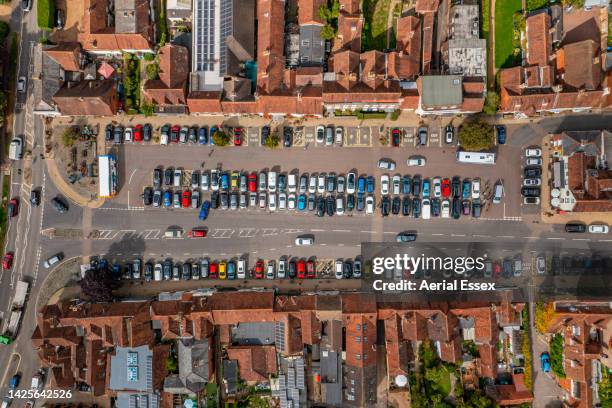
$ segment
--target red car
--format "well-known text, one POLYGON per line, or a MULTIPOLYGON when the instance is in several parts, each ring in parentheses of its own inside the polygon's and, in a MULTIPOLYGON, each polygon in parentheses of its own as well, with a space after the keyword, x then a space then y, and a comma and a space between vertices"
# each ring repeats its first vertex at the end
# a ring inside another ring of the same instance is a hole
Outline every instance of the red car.
POLYGON ((182 197, 182 206, 183 208, 187 208, 190 206, 191 202, 191 192, 188 190, 187 190, 183 192, 182 197))
POLYGON ((216 262, 212 262, 210 265, 209 270, 209 278, 212 279, 217 279, 218 277, 217 272, 218 274, 218 266, 216 262))
POLYGON ((300 279, 304 279, 305 277, 306 262, 303 260, 299 260, 297 263, 297 277, 300 279))
POLYGON ((237 146, 241 146, 242 142, 242 129, 240 128, 235 128, 234 131, 234 145, 237 146))
POLYGON ((400 143, 400 130, 396 128, 392 129, 392 145, 395 147, 399 147, 400 143))
POLYGON ((312 279, 316 278, 315 263, 313 260, 309 260, 306 265, 306 275, 308 279, 312 279))
POLYGON ((143 126, 139 124, 140 125, 136 125, 134 129, 134 141, 139 142, 143 140, 143 126))
POLYGON ((9 218, 11 218, 17 216, 18 212, 19 203, 17 198, 12 198, 9 202, 7 209, 8 214, 9 218))
POLYGON ((177 125, 173 125, 175 126, 172 126, 170 134, 170 142, 173 143, 178 143, 179 141, 179 137, 180 127, 177 125))
POLYGON ((253 172, 249 174, 248 179, 248 188, 249 192, 256 192, 257 190, 257 174, 254 172, 253 172))
POLYGON ((5 254, 3 258, 2 265, 3 269, 9 269, 12 267, 14 256, 12 252, 9 252, 5 254))
POLYGON ((195 238, 203 238, 207 236, 207 229, 203 227, 198 227, 200 228, 194 228, 188 233, 188 237, 195 238))
POLYGON ((502 268, 501 264, 499 261, 495 261, 493 264, 493 278, 496 279, 500 277, 501 276, 502 268))
POLYGON ((255 268, 255 278, 259 279, 263 279, 264 275, 264 264, 262 260, 258 260, 256 263, 255 268))
POLYGON ((444 178, 441 183, 441 192, 443 197, 446 198, 450 197, 451 193, 451 183, 449 179, 448 178, 444 178))

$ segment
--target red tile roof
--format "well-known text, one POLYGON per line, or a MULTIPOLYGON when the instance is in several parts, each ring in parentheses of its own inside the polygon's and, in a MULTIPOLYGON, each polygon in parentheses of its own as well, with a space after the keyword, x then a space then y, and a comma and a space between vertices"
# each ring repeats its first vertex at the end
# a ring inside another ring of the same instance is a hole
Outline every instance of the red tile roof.
POLYGON ((358 14, 360 11, 360 1, 358 0, 339 0, 341 12, 344 12, 350 14, 358 14))
POLYGON ((315 24, 321 25, 325 24, 319 15, 319 10, 322 6, 326 6, 327 4, 326 0, 298 0, 298 25, 315 24))
POLYGON ((563 51, 566 61, 579 61, 582 63, 574 63, 566 64, 564 68, 563 82, 572 88, 579 89, 595 90, 600 88, 602 79, 602 67, 601 63, 600 46, 594 41, 590 39, 579 42, 565 45, 564 44, 563 51))
POLYGON ((270 375, 277 374, 276 355, 275 346, 232 346, 227 348, 227 359, 232 360, 237 360, 238 364, 240 378, 247 382, 264 382, 268 381, 270 375))
POLYGON ((376 325, 377 319, 376 313, 359 313, 355 314, 343 314, 343 324, 345 328, 345 337, 346 365, 354 367, 367 367, 376 365, 376 349, 377 329, 376 325))
POLYGON ((265 94, 271 94, 280 90, 282 84, 285 66, 284 49, 284 28, 285 2, 282 0, 258 0, 257 7, 258 26, 257 41, 258 46, 257 61, 257 82, 258 92, 265 94))
POLYGON ((69 42, 67 43, 61 43, 53 47, 45 49, 44 52, 53 59, 66 71, 80 71, 80 63, 79 63, 81 48, 80 44, 75 42, 69 42))
POLYGON ((416 0, 415 11, 418 13, 422 14, 430 12, 435 12, 438 10, 439 4, 439 0, 416 0))
POLYGON ((513 384, 509 385, 499 385, 487 386, 486 393, 497 402, 500 406, 516 406, 525 403, 527 404, 533 402, 533 394, 526 387, 524 383, 524 374, 513 374, 513 384))
POLYGON ((354 16, 343 13, 341 13, 338 19, 338 34, 335 41, 339 41, 339 46, 336 48, 343 50, 350 50, 356 52, 361 52, 361 38, 363 26, 363 18, 359 15, 354 16))
POLYGON ((189 76, 190 69, 189 62, 189 50, 185 47, 178 45, 169 44, 159 49, 158 53, 159 65, 159 79, 169 88, 183 88, 189 76))
POLYGON ((74 85, 69 86, 65 85, 53 96, 53 100, 62 114, 70 116, 111 116, 116 114, 118 106, 118 97, 116 89, 116 83, 112 80, 98 80, 94 81, 83 81, 74 85))
POLYGON ((431 70, 431 66, 433 50, 433 46, 434 14, 431 12, 426 12, 423 17, 422 50, 422 74, 429 74, 431 70))
POLYGON ((552 51, 552 40, 550 31, 551 23, 550 17, 545 10, 537 14, 528 17, 526 21, 527 41, 527 64, 532 65, 545 66, 549 64, 552 51))

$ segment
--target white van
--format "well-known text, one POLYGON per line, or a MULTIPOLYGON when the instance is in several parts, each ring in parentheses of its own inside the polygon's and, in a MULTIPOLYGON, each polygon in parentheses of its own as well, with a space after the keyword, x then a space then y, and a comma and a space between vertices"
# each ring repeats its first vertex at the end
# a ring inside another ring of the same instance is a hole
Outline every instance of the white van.
POLYGON ((176 228, 174 229, 169 229, 164 233, 165 238, 181 238, 183 234, 183 233, 182 229, 178 229, 176 228))
POLYGON ((12 139, 12 140, 9 147, 9 159, 14 160, 21 160, 23 156, 23 139, 21 136, 17 136, 12 139))
POLYGON ((295 174, 291 173, 289 174, 288 175, 288 182, 287 187, 289 192, 291 193, 295 193, 297 189, 297 178, 295 174))
POLYGON ((430 219, 431 217, 431 204, 429 199, 423 199, 422 204, 422 213, 421 215, 423 219, 430 219))
POLYGON ((496 183, 495 188, 494 195, 492 200, 493 204, 497 204, 501 203, 503 195, 503 184, 499 183, 496 183))
POLYGON ((267 187, 269 192, 275 192, 277 187, 277 176, 276 172, 272 171, 268 171, 268 183, 267 187))

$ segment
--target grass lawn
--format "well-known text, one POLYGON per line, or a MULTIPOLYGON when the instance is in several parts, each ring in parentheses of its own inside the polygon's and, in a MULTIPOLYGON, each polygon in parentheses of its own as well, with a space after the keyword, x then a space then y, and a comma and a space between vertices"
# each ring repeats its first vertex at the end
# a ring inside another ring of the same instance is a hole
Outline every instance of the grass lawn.
POLYGON ((37 0, 37 20, 39 28, 44 29, 52 29, 54 25, 54 21, 55 5, 53 0, 37 0))
POLYGON ((362 33, 362 51, 377 50, 383 51, 387 47, 387 26, 389 13, 389 9, 391 0, 363 0, 364 27, 362 33))
POLYGON ((496 68, 502 68, 515 66, 516 59, 514 55, 513 38, 514 31, 513 18, 514 13, 521 10, 521 0, 505 0, 501 2, 496 2, 495 7, 495 64, 496 68))
POLYGON ((443 395, 449 395, 451 390, 451 388, 450 373, 446 367, 442 367, 442 370, 447 374, 443 376, 442 380, 439 384, 440 391, 441 391, 443 395))

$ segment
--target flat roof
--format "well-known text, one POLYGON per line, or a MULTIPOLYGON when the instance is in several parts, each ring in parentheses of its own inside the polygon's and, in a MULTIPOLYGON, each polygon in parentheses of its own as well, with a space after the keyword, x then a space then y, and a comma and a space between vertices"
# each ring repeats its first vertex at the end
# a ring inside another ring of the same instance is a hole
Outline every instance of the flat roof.
POLYGON ((462 104, 462 77, 458 75, 430 75, 421 77, 422 97, 422 104, 429 107, 434 106, 438 107, 451 106, 456 106, 462 104))

